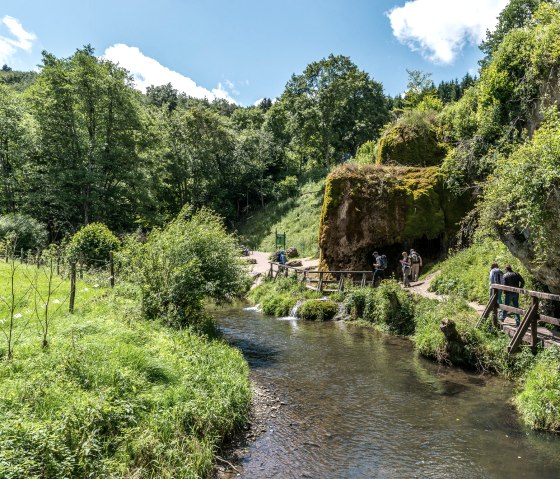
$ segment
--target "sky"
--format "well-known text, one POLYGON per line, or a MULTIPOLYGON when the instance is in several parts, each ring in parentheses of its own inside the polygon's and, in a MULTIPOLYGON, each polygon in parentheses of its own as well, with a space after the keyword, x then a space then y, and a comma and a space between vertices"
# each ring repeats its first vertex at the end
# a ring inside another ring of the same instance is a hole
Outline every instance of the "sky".
POLYGON ((395 95, 405 92, 408 79, 406 69, 431 73, 435 83, 462 77, 467 73, 476 74, 481 53, 478 47, 487 29, 493 29, 498 15, 509 0, 157 0, 1 0, 0 5, 0 62, 18 70, 30 70, 39 68, 43 49, 61 58, 70 56, 78 48, 91 43, 97 54, 118 63, 133 74, 136 87, 143 90, 150 85, 172 83, 175 88, 196 97, 224 98, 242 105, 252 105, 266 97, 274 98, 280 95, 292 74, 301 74, 308 64, 333 54, 349 56, 356 65, 382 84, 386 94, 395 95))

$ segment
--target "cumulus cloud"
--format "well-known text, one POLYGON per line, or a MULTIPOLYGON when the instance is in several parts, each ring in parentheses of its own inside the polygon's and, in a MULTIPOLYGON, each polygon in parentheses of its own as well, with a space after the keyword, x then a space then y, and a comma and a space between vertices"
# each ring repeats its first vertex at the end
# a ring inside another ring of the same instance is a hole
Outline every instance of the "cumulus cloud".
POLYGON ((190 78, 183 75, 164 66, 154 59, 145 55, 136 47, 132 47, 125 44, 115 44, 105 50, 103 57, 108 59, 126 69, 133 75, 137 88, 143 91, 149 86, 153 85, 157 86, 171 83, 174 88, 190 96, 198 98, 206 98, 211 101, 215 99, 224 99, 230 102, 235 103, 226 89, 220 82, 217 87, 209 90, 197 84, 190 78))
POLYGON ((478 44, 485 38, 486 30, 494 28, 497 22, 497 17, 507 4, 509 0, 410 0, 401 7, 396 7, 388 12, 393 33, 398 40, 415 50, 419 50, 425 57, 434 62, 448 64, 454 60, 459 52, 467 43, 478 44))
POLYGON ((10 16, 7 15, 2 18, 1 22, 8 31, 11 36, 6 36, 0 35, 0 64, 6 64, 20 49, 29 53, 32 49, 33 43, 36 39, 36 35, 26 31, 18 20, 10 16))

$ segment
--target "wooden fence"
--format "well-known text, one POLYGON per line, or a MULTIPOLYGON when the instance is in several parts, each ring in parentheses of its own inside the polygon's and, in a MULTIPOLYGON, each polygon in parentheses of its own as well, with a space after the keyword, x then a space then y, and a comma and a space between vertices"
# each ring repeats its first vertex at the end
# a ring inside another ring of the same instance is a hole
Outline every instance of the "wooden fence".
POLYGON ((510 327, 503 322, 499 323, 498 312, 519 314, 522 318, 519 327, 512 331, 513 336, 511 341, 507 348, 509 354, 513 354, 519 350, 523 341, 528 342, 533 349, 540 344, 547 345, 555 344, 560 346, 560 339, 559 335, 545 328, 539 327, 539 323, 549 324, 556 326, 560 326, 560 319, 540 313, 539 310, 541 300, 560 302, 560 295, 540 292, 507 286, 499 284, 492 284, 491 286, 493 293, 478 323, 478 327, 491 314, 494 326, 505 329, 510 327), (512 293, 516 293, 530 298, 529 305, 527 309, 520 308, 498 303, 498 292, 496 290, 512 293), (528 338, 525 337, 530 327, 530 334, 528 338))
POLYGON ((277 262, 270 262, 269 276, 275 280, 280 276, 289 277, 290 275, 300 281, 305 283, 307 288, 324 293, 342 292, 346 286, 361 287, 365 287, 372 284, 373 280, 373 271, 334 271, 308 270, 297 267, 284 265, 277 262))

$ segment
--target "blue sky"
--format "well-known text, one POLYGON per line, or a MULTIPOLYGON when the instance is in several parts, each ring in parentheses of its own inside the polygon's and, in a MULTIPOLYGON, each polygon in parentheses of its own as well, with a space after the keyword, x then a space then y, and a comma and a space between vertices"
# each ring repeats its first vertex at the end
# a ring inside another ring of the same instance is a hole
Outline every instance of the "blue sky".
POLYGON ((6 63, 16 69, 34 69, 40 62, 42 49, 66 58, 77 48, 89 43, 93 45, 97 53, 118 62, 136 75, 139 89, 149 84, 172 82, 175 87, 197 96, 226 97, 247 106, 262 98, 279 96, 292 73, 301 73, 307 64, 327 56, 331 53, 347 55, 363 70, 382 83, 386 93, 394 95, 405 90, 407 81, 406 69, 416 69, 432 73, 434 82, 463 76, 467 71, 475 72, 480 55, 477 45, 487 28, 493 28, 497 16, 507 0, 304 0, 216 0, 202 1, 180 0, 102 0, 90 1, 50 0, 2 0, 0 7, 0 63, 6 63))

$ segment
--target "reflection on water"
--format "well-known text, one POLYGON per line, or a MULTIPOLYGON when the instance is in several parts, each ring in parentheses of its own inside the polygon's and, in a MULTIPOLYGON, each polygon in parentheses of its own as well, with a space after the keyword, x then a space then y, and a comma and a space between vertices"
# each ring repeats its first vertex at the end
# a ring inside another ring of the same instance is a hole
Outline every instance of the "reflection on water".
POLYGON ((251 366, 255 380, 261 385, 273 389, 281 402, 286 404, 270 418, 266 431, 250 447, 242 463, 244 478, 422 478, 525 478, 556 479, 560 477, 560 441, 556 436, 535 434, 521 427, 509 402, 513 393, 511 383, 495 378, 487 378, 436 365, 417 356, 408 341, 342 323, 312 323, 293 320, 280 321, 257 312, 238 309, 227 309, 214 312, 227 340, 242 350, 251 366))

